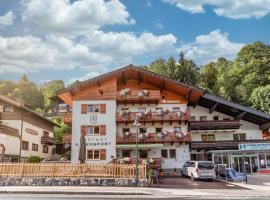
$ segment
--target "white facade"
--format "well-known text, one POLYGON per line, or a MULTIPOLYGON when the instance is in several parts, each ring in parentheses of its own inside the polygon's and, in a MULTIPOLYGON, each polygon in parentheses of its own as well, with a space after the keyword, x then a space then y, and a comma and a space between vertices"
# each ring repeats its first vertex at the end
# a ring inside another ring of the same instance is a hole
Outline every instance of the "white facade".
MULTIPOLYGON (((23 121, 23 125, 21 120, 0 120, 2 121, 4 125, 17 129, 19 134, 21 135, 22 133, 22 141, 25 141, 29 143, 29 149, 27 150, 23 150, 21 151, 21 155, 24 159, 30 156, 38 156, 41 158, 51 158, 52 156, 53 147, 52 146, 48 146, 48 153, 43 153, 43 144, 41 144, 41 138, 43 135, 43 129, 32 124, 23 121), (38 135, 33 135, 26 131, 26 129, 30 129, 38 133, 38 135), (38 146, 38 151, 32 151, 32 144, 37 144, 38 146), (21 131, 21 128, 23 128, 23 131, 21 131)), ((0 135, 0 143, 4 144, 6 151, 5 149, 5 154, 16 155, 20 156, 19 155, 20 147, 20 139, 16 137, 5 135, 0 135)), ((47 130, 45 130, 45 131, 49 132, 49 136, 53 138, 53 133, 47 130)))
POLYGON ((109 163, 112 159, 116 158, 116 101, 112 100, 100 100, 98 101, 73 101, 72 126, 72 148, 71 161, 74 163, 78 163, 79 151, 80 146, 81 126, 89 125, 106 125, 106 135, 102 136, 94 136, 86 135, 85 139, 86 141, 86 150, 102 149, 106 149, 106 160, 86 160, 86 162, 97 163, 109 163), (106 113, 100 114, 102 113, 95 113, 81 114, 81 104, 106 104, 106 113), (96 146, 93 145, 96 144, 96 146))
MULTIPOLYGON (((262 130, 260 130, 259 125, 253 124, 249 122, 241 120, 240 121, 241 125, 239 129, 229 130, 216 130, 196 131, 192 131, 192 141, 201 141, 202 135, 207 134, 213 134, 215 135, 215 139, 216 141, 225 140, 233 140, 233 134, 237 133, 241 134, 242 133, 246 134, 246 140, 251 140, 262 139, 262 130)), ((214 117, 218 117, 218 120, 231 119, 232 121, 233 117, 214 111, 213 113, 209 113, 209 109, 204 108, 200 106, 196 106, 195 108, 191 107, 189 107, 190 111, 190 115, 195 117, 195 120, 198 121, 200 120, 200 117, 205 116, 207 121, 208 120, 214 120, 214 117)))

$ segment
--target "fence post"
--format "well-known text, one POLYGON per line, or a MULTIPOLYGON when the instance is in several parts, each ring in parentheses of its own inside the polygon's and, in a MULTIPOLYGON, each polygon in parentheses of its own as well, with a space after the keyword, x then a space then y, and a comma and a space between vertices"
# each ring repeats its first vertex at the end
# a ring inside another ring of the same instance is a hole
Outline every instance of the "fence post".
POLYGON ((23 163, 22 166, 22 171, 21 176, 23 179, 24 173, 25 163, 23 163))
POLYGON ((55 178, 55 166, 56 164, 54 162, 53 168, 53 172, 52 177, 55 178))

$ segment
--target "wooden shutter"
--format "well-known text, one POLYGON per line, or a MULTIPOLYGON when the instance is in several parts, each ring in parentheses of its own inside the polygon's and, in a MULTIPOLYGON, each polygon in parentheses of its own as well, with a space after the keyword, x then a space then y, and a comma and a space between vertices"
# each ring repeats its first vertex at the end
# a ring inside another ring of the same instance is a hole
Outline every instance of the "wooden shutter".
POLYGON ((106 160, 106 149, 100 149, 100 160, 106 160))
POLYGON ((87 133, 87 126, 83 125, 81 127, 81 134, 86 135, 87 133))
POLYGON ((82 104, 81 107, 81 114, 86 114, 87 112, 87 104, 82 104))
POLYGON ((100 104, 100 113, 104 114, 105 112, 106 114, 106 104, 100 104))
POLYGON ((106 135, 106 125, 100 125, 100 135, 106 135))

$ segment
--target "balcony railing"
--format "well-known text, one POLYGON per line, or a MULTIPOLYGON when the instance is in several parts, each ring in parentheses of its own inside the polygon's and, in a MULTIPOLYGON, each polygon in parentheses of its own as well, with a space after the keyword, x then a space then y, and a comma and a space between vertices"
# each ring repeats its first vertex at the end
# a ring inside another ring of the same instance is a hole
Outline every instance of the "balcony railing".
POLYGON ((236 141, 230 140, 226 141, 225 140, 221 141, 209 141, 205 142, 201 141, 199 142, 195 141, 190 143, 190 148, 193 150, 237 150, 240 143, 270 143, 270 141, 268 140, 246 140, 236 141))
POLYGON ((41 144, 50 145, 54 145, 55 143, 55 141, 53 137, 46 136, 42 136, 41 139, 41 144))
MULTIPOLYGON (((175 122, 184 121, 188 121, 190 117, 189 113, 178 114, 180 113, 178 112, 171 112, 165 115, 160 115, 156 112, 151 112, 150 114, 140 117, 139 120, 141 122, 175 122)), ((118 112, 116 115, 116 121, 119 123, 134 122, 136 115, 140 112, 132 112, 123 116, 118 112)))
MULTIPOLYGON (((189 133, 186 135, 181 135, 181 137, 177 137, 177 134, 173 133, 170 133, 165 136, 160 137, 159 134, 155 133, 149 133, 148 136, 145 136, 144 134, 143 138, 139 138, 138 136, 138 143, 159 143, 166 142, 164 143, 177 142, 187 142, 191 141, 191 134, 189 133)), ((134 133, 131 134, 127 136, 121 136, 118 134, 116 138, 117 145, 118 144, 132 144, 136 143, 136 134, 132 134, 134 133)))
POLYGON ((190 121, 189 124, 190 130, 217 130, 234 129, 238 129, 240 128, 240 124, 239 120, 213 120, 209 121, 190 121))
POLYGON ((130 90, 130 93, 125 95, 121 95, 121 91, 117 92, 117 102, 120 103, 140 103, 144 102, 151 103, 156 103, 161 99, 161 95, 159 90, 147 90, 148 94, 145 95, 141 97, 139 93, 143 91, 141 90, 130 90))
POLYGON ((72 122, 72 113, 68 113, 64 115, 64 123, 69 124, 73 123, 72 122))

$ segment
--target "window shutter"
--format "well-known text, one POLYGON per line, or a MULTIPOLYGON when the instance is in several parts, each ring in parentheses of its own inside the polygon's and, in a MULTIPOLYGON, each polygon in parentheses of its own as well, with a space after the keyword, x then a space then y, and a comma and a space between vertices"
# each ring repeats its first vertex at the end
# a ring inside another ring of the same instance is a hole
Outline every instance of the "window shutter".
POLYGON ((100 135, 106 135, 106 125, 100 125, 100 135))
POLYGON ((100 149, 100 160, 106 160, 106 149, 100 149))
POLYGON ((100 113, 104 114, 105 112, 106 114, 106 104, 100 104, 100 113))
POLYGON ((81 134, 86 135, 87 133, 87 126, 83 125, 81 127, 81 134))
POLYGON ((87 112, 87 104, 82 104, 81 107, 81 114, 86 114, 87 112))

